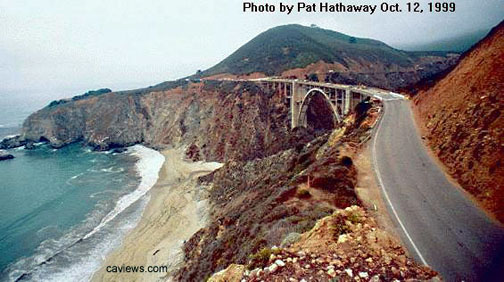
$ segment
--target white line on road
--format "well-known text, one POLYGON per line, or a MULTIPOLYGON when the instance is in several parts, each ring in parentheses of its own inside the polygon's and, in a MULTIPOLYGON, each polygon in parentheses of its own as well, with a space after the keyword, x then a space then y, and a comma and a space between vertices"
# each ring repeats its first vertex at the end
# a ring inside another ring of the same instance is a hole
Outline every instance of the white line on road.
MULTIPOLYGON (((380 122, 377 129, 373 142, 373 162, 376 172, 379 183, 382 189, 386 199, 394 215, 402 229, 404 233, 410 242, 420 259, 424 265, 428 266, 428 265, 424 258, 418 249, 416 245, 406 229, 404 225, 400 219, 390 199, 383 183, 377 163, 376 152, 376 141, 378 138, 381 126, 381 122, 380 122)), ((384 110, 383 113, 382 119, 384 118, 385 112, 384 110)))

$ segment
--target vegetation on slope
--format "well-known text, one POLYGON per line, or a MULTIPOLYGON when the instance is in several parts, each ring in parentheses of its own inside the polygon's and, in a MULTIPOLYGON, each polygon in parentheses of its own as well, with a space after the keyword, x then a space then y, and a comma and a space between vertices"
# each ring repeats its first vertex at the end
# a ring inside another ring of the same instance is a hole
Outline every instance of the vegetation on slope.
MULTIPOLYGON (((316 27, 307 27, 299 25, 285 25, 270 29, 260 34, 217 65, 203 72, 204 77, 220 73, 245 74, 256 72, 261 72, 271 76, 293 68, 303 68, 310 64, 320 61, 328 63, 339 63, 347 67, 348 59, 374 63, 378 62, 403 66, 410 66, 419 55, 427 55, 431 53, 411 53, 395 49, 380 41, 369 39, 352 37, 341 33, 316 27)), ((436 55, 445 54, 437 52, 436 55)))
POLYGON ((369 109, 357 113, 344 128, 336 129, 330 134, 324 134, 315 138, 304 128, 296 128, 290 137, 278 141, 286 144, 286 149, 270 156, 246 161, 227 161, 223 167, 209 175, 200 178, 200 182, 209 185, 211 205, 210 223, 192 236, 184 245, 184 265, 177 273, 175 281, 203 281, 213 273, 223 269, 232 263, 247 264, 252 258, 254 267, 266 258, 270 253, 264 248, 289 244, 298 235, 311 229, 317 220, 330 214, 339 209, 361 204, 355 192, 356 180, 356 169, 351 159, 356 150, 370 137, 371 129, 363 119, 374 119, 374 115, 370 114, 369 109))
POLYGON ((84 99, 91 97, 100 96, 100 95, 112 92, 113 91, 107 88, 102 88, 104 89, 92 90, 91 90, 81 95, 74 96, 73 98, 69 99, 64 99, 52 101, 48 106, 49 107, 53 107, 59 105, 64 104, 71 101, 76 101, 84 99))

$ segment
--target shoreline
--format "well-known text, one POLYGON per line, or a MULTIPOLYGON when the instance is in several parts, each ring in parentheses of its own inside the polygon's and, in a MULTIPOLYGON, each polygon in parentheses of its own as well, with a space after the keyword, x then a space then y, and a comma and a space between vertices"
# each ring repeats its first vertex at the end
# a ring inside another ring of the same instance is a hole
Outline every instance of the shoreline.
MULTIPOLYGON (((69 222, 68 226, 60 227, 52 222, 40 217, 42 226, 37 225, 33 234, 43 238, 37 244, 33 244, 19 257, 15 258, 0 271, 0 279, 16 280, 21 278, 44 281, 54 281, 83 279, 88 280, 101 265, 103 254, 115 250, 127 233, 137 225, 149 198, 143 196, 157 181, 159 172, 164 162, 164 156, 159 152, 141 145, 136 145, 128 148, 128 152, 120 156, 112 157, 112 152, 94 152, 77 144, 58 152, 47 145, 34 144, 37 149, 32 152, 22 147, 11 149, 19 153, 18 164, 26 163, 30 155, 34 155, 50 167, 55 163, 68 166, 63 172, 57 167, 53 171, 55 180, 50 184, 61 187, 71 195, 75 189, 86 190, 94 188, 74 198, 64 198, 67 203, 77 200, 91 202, 80 210, 81 219, 69 222), (70 163, 79 158, 80 166, 72 168, 70 163), (100 178, 107 178, 103 182, 100 178)), ((38 213, 51 213, 58 209, 49 206, 38 213)), ((40 185, 45 185, 49 182, 42 181, 40 185)))
POLYGON ((207 189, 197 185, 196 181, 199 176, 207 174, 223 165, 219 163, 191 162, 183 160, 183 149, 168 149, 160 152, 165 158, 164 162, 159 172, 159 176, 155 184, 148 193, 150 200, 143 212, 141 219, 133 230, 129 231, 118 248, 107 254, 99 269, 93 275, 90 281, 118 281, 126 279, 133 281, 149 281, 161 279, 168 279, 183 261, 183 255, 182 248, 184 241, 188 240, 193 234, 206 225, 209 210, 207 189), (168 266, 168 272, 118 273, 106 272, 106 266, 123 266, 168 266))

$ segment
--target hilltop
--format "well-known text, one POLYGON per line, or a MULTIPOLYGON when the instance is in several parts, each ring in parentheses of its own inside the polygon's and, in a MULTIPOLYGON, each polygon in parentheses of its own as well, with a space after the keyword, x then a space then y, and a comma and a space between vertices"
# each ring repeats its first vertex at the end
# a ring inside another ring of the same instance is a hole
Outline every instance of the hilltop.
POLYGON ((285 25, 272 28, 258 35, 221 62, 204 73, 210 75, 220 73, 242 74, 247 73, 260 72, 270 75, 275 75, 292 68, 302 68, 322 60, 327 63, 340 63, 348 66, 347 58, 353 59, 360 58, 371 61, 381 61, 405 66, 411 63, 411 55, 406 52, 395 49, 377 40, 353 37, 337 32, 316 27, 307 27, 300 25, 285 25))
POLYGON ((433 151, 446 166, 448 171, 459 183, 502 221, 504 221, 504 167, 502 163, 504 156, 504 129, 504 119, 502 115, 504 111, 504 102, 502 91, 504 84, 504 22, 502 22, 489 33, 489 35, 463 55, 461 60, 454 70, 436 82, 433 87, 420 92, 414 99, 415 109, 422 124, 429 144, 433 151))
POLYGON ((303 78, 316 75, 318 80, 352 84, 362 84, 395 90, 408 87, 418 82, 452 66, 458 57, 456 53, 440 52, 408 52, 396 49, 380 41, 371 39, 354 37, 338 32, 317 27, 308 27, 300 25, 285 25, 272 28, 258 35, 225 59, 213 67, 197 75, 203 77, 229 75, 233 76, 248 75, 270 76, 275 75, 289 77, 303 78))

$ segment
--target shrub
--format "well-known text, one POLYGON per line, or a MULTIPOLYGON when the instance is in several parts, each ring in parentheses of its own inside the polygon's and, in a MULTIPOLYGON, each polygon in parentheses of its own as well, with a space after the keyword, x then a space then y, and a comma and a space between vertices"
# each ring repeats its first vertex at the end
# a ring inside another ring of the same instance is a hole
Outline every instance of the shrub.
POLYGON ((350 213, 352 214, 348 215, 347 219, 353 224, 361 223, 362 222, 361 218, 358 214, 354 213, 350 213))
POLYGON ((339 215, 334 219, 333 223, 330 228, 334 233, 334 236, 337 238, 341 235, 348 233, 351 231, 349 227, 346 225, 344 216, 339 215))
POLYGON ((341 164, 348 168, 352 166, 353 164, 353 162, 351 158, 347 156, 343 156, 340 161, 341 161, 341 164))
POLYGON ((301 198, 307 198, 311 197, 311 195, 308 189, 300 188, 302 189, 298 189, 296 193, 296 197, 301 198))
POLYGON ((63 99, 59 100, 55 100, 51 102, 48 106, 48 107, 52 107, 62 104, 67 103, 67 101, 63 99))
POLYGON ((251 259, 248 265, 248 269, 251 270, 259 267, 263 267, 268 264, 269 259, 272 254, 277 254, 281 251, 278 249, 273 250, 269 248, 262 248, 261 250, 254 254, 250 255, 250 259, 251 259))

